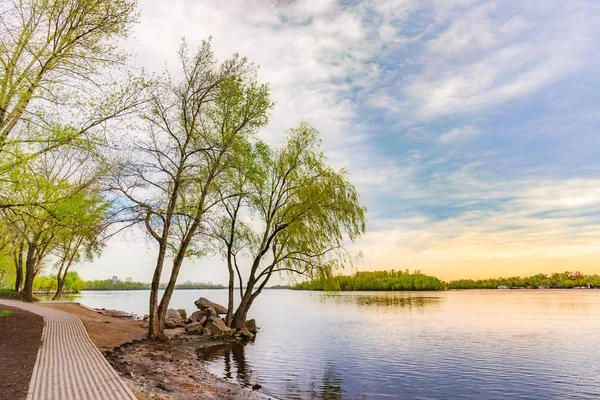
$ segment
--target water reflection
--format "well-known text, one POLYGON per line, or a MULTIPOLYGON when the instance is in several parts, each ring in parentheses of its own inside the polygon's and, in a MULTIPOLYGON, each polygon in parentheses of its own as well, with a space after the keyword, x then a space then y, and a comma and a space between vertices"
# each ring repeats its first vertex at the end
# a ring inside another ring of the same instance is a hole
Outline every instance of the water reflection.
POLYGON ((252 381, 252 372, 250 367, 246 361, 246 358, 244 349, 245 345, 237 343, 233 343, 229 344, 221 344, 209 347, 197 349, 197 353, 201 360, 209 361, 221 358, 224 365, 223 372, 223 376, 228 379, 232 379, 241 384, 247 386, 252 386, 255 382, 252 381))
POLYGON ((352 294, 344 294, 332 296, 323 296, 320 301, 324 303, 331 301, 338 303, 348 303, 366 307, 405 308, 409 309, 440 305, 446 298, 439 296, 414 295, 396 294, 384 293, 386 294, 362 294, 358 295, 352 294))
MULTIPOLYGON (((233 343, 229 344, 222 344, 197 349, 198 357, 202 360, 209 363, 218 363, 222 365, 222 376, 239 384, 249 387, 260 382, 260 377, 254 375, 250 366, 246 358, 245 348, 246 344, 233 343)), ((313 377, 310 383, 309 398, 312 400, 340 400, 344 399, 343 380, 334 363, 330 361, 326 361, 322 377, 313 377)), ((286 384, 286 398, 291 399, 302 399, 306 398, 307 394, 306 382, 300 377, 288 377, 286 384)))

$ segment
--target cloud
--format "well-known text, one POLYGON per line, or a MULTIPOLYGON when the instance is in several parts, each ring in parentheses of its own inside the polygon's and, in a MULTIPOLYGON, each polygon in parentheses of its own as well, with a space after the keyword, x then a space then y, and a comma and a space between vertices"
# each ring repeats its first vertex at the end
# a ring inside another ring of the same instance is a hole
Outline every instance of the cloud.
MULTIPOLYGON (((568 265, 591 265, 589 260, 597 256, 599 179, 597 131, 600 117, 595 108, 600 80, 595 77, 599 61, 600 5, 590 0, 520 2, 515 0, 385 0, 342 2, 333 0, 252 2, 237 0, 225 2, 178 0, 170 2, 150 0, 141 3, 141 22, 126 47, 137 55, 135 61, 152 71, 161 71, 165 64, 176 69, 176 51, 183 36, 192 48, 211 35, 215 52, 222 60, 237 51, 260 65, 259 78, 270 83, 276 105, 269 127, 259 134, 263 140, 277 145, 286 130, 306 118, 322 132, 328 156, 335 167, 347 167, 369 209, 369 235, 359 243, 365 254, 365 268, 414 267, 446 277, 464 272, 494 275, 503 264, 520 271, 537 268, 554 268, 551 257, 568 265), (585 152, 587 163, 578 158, 585 152)), ((150 245, 124 239, 111 243, 98 263, 106 267, 86 270, 87 277, 112 275, 108 268, 125 258, 134 279, 146 279, 152 268, 152 249, 136 259, 119 256, 150 245)), ((183 280, 225 281, 219 259, 188 263, 180 275, 183 280)))
POLYGON ((438 140, 444 144, 453 143, 459 141, 467 140, 477 136, 481 133, 479 129, 475 127, 471 126, 464 126, 466 127, 456 128, 452 129, 452 130, 441 135, 438 140))

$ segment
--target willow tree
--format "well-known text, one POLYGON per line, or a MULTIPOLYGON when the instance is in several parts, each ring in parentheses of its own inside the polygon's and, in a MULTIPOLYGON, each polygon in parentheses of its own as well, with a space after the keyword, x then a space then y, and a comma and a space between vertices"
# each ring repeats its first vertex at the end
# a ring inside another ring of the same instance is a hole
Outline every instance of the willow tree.
MULTIPOLYGON (((349 181, 345 170, 336 171, 329 166, 321 149, 318 131, 307 124, 303 123, 289 132, 281 148, 273 152, 260 145, 253 156, 247 158, 250 174, 241 170, 232 194, 222 196, 221 207, 221 219, 215 231, 223 246, 224 253, 230 261, 230 281, 235 276, 238 281, 240 302, 235 312, 227 317, 228 326, 238 329, 243 326, 250 308, 274 274, 304 275, 309 277, 320 276, 330 276, 333 270, 354 262, 361 255, 348 250, 345 246, 348 240, 352 242, 366 231, 365 208, 360 202, 357 191, 349 181), (250 260, 246 269, 242 267, 243 260, 250 260)), ((230 285, 230 314, 232 309, 233 285, 230 285)))
POLYGON ((131 209, 143 224, 149 235, 159 245, 151 287, 149 307, 149 338, 165 339, 164 323, 169 302, 184 258, 203 253, 195 244, 207 214, 218 201, 216 195, 219 178, 232 164, 237 149, 260 127, 267 123, 267 113, 272 106, 268 86, 257 82, 255 66, 237 55, 222 62, 216 61, 208 40, 204 42, 198 51, 191 56, 184 41, 179 52, 180 74, 167 73, 168 79, 157 87, 147 108, 141 116, 143 127, 131 149, 131 153, 125 155, 123 165, 115 179, 115 189, 121 192, 131 205, 131 209), (161 276, 167 257, 172 260, 168 283, 160 302, 158 295, 161 276))

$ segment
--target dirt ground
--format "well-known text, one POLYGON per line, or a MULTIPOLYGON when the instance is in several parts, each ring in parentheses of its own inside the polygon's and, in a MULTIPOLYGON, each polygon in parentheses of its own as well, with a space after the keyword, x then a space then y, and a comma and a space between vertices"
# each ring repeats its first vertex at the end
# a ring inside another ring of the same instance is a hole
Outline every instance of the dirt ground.
POLYGON ((138 342, 122 346, 114 351, 105 353, 108 360, 132 389, 139 399, 176 400, 196 399, 251 400, 262 400, 271 398, 260 393, 216 377, 207 371, 197 355, 197 348, 224 345, 219 342, 210 342, 199 336, 184 336, 164 342, 150 341, 138 342))
POLYGON ((12 311, 10 316, 0 316, 0 400, 26 399, 29 384, 39 349, 44 322, 42 317, 29 312, 11 307, 0 305, 0 311, 7 310, 12 311))
POLYGON ((101 351, 110 350, 125 343, 135 340, 140 340, 145 337, 147 330, 141 326, 141 321, 131 319, 130 315, 109 310, 99 310, 95 311, 83 306, 78 303, 38 303, 42 306, 57 309, 68 312, 75 315, 81 319, 92 341, 101 351))

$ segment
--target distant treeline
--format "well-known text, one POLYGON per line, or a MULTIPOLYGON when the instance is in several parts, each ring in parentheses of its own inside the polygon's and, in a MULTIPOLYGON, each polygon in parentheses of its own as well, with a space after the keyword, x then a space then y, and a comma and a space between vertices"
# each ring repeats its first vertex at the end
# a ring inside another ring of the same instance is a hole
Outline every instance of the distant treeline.
POLYGON ((525 288, 530 287, 535 289, 540 288, 565 288, 565 289, 577 287, 591 287, 596 288, 600 287, 600 275, 586 275, 579 272, 563 272, 565 273, 539 274, 528 277, 516 277, 475 280, 465 279, 449 282, 448 289, 495 289, 500 286, 515 288, 525 288))
MULTIPOLYGON (((103 280, 83 281, 76 272, 69 272, 65 280, 63 288, 66 292, 76 292, 84 290, 150 290, 150 283, 134 282, 129 282, 118 280, 114 281, 110 279, 103 280)), ((55 291, 57 287, 57 278, 55 274, 48 276, 37 276, 34 281, 34 291, 55 291)), ((174 287, 177 289, 222 289, 225 287, 219 284, 213 285, 192 283, 194 284, 179 284, 174 287)), ((159 287, 163 288, 167 285, 162 283, 159 287)))
MULTIPOLYGON (((134 282, 127 282, 119 280, 114 281, 110 279, 105 280, 85 281, 85 287, 81 290, 148 290, 152 287, 150 283, 134 282)), ((207 284, 194 283, 190 284, 179 284, 175 285, 175 289, 224 289, 225 287, 219 284, 207 284)), ((160 284, 160 288, 163 289, 167 284, 160 284)))
POLYGON ((445 290, 447 287, 446 283, 435 277, 423 274, 419 271, 410 272, 409 270, 403 271, 390 270, 389 271, 358 272, 350 276, 339 275, 328 279, 318 279, 311 281, 299 283, 292 287, 292 289, 299 290, 366 291, 432 291, 445 290))

